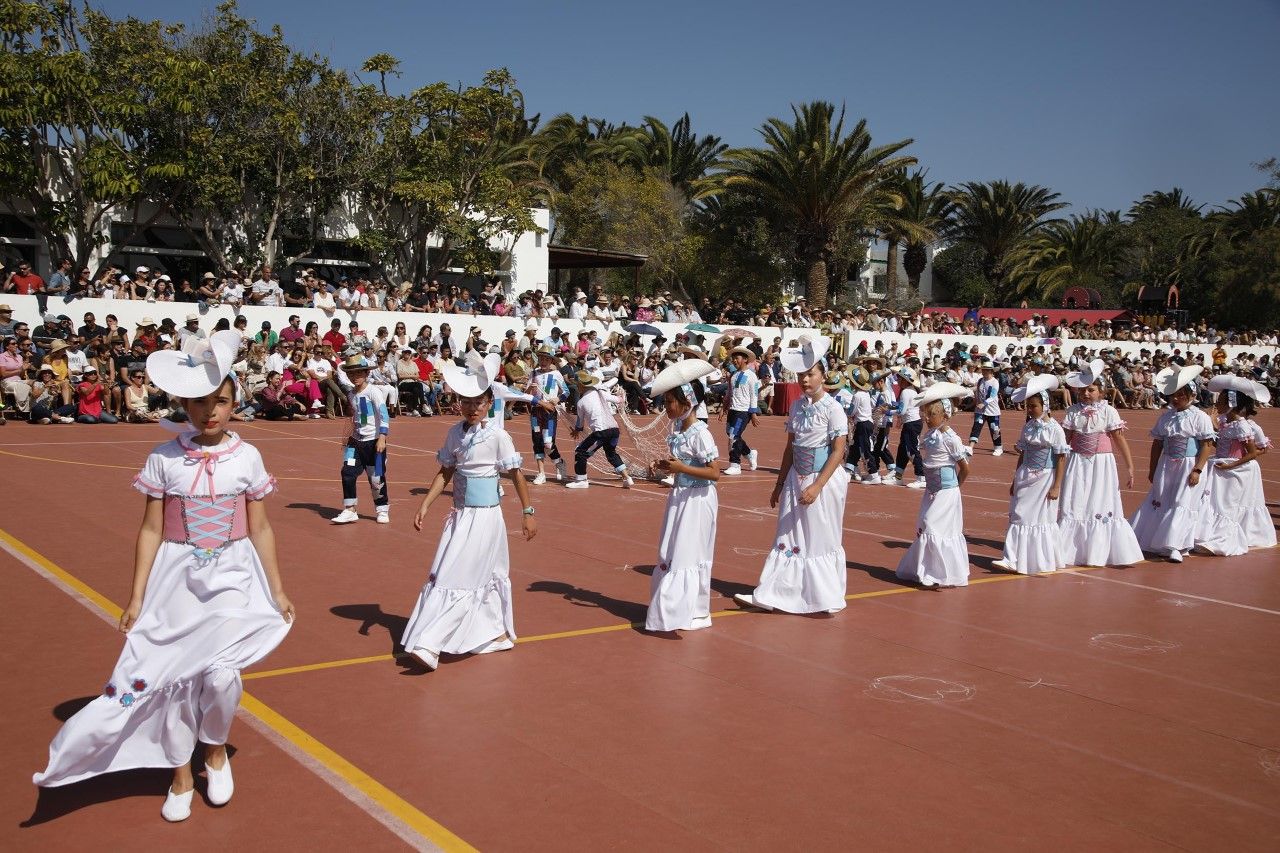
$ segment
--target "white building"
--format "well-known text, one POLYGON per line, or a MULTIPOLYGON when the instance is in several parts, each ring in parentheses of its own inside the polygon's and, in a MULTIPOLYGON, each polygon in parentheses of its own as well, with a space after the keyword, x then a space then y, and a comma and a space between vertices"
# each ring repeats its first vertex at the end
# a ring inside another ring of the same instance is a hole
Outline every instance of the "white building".
MULTIPOLYGON (((855 302, 865 303, 882 301, 887 298, 887 263, 888 245, 882 241, 874 241, 869 245, 866 260, 857 273, 857 279, 849 281, 849 290, 852 294, 855 302)), ((926 247, 926 266, 920 277, 919 297, 930 303, 934 298, 933 275, 933 258, 942 247, 936 243, 926 247)), ((905 287, 909 281, 903 264, 904 246, 898 245, 898 278, 900 286, 905 287)))

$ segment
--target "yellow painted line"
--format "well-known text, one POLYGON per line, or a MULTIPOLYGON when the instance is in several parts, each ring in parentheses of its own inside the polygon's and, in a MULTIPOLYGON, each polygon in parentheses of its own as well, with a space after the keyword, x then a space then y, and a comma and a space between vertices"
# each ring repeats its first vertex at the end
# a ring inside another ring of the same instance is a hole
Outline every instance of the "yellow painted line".
MULTIPOLYGON (((139 466, 121 465, 105 463, 97 463, 63 459, 26 454, 0 450, 1 455, 30 460, 94 467, 136 471, 140 470, 139 466)), ((277 481, 291 481, 324 482, 329 483, 333 482, 333 478, 281 477, 277 477, 277 481)))
MULTIPOLYGON (((473 851, 473 847, 336 752, 322 743, 257 698, 245 691, 241 700, 243 708, 295 747, 365 796, 382 810, 433 844, 446 851, 473 851)), ((90 586, 4 530, 0 530, 0 539, 115 620, 119 619, 122 609, 90 586)))
POLYGON ((345 659, 248 673, 242 674, 242 680, 251 680, 347 666, 366 663, 391 661, 395 658, 392 654, 345 659))

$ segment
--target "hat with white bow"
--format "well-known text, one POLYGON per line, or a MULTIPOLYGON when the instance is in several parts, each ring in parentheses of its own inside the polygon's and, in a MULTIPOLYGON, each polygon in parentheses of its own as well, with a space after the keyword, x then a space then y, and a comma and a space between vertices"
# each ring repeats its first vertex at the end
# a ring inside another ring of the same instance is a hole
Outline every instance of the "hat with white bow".
POLYGON ((179 398, 187 399, 203 397, 215 391, 230 373, 239 349, 241 338, 239 332, 228 330, 213 333, 207 340, 188 337, 181 350, 158 350, 147 357, 146 368, 152 382, 160 389, 179 398))
POLYGON ((823 335, 812 339, 802 338, 796 342, 795 346, 782 350, 780 357, 783 368, 798 374, 806 373, 817 364, 821 363, 831 344, 831 340, 823 335))
POLYGON ((456 393, 463 397, 473 398, 482 396, 497 377, 501 364, 501 357, 495 353, 482 356, 474 350, 470 350, 464 358, 465 368, 449 363, 443 365, 439 368, 446 384, 456 393))

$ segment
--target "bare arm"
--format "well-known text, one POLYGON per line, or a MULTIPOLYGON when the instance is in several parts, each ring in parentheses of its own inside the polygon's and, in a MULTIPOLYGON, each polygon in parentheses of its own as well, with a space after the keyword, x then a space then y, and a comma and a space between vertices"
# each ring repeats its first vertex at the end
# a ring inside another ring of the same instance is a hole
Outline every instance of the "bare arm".
MULTIPOLYGON (((518 467, 510 470, 509 474, 523 509, 531 506, 527 483, 522 471, 518 467)), ((534 515, 522 512, 522 528, 526 541, 533 539, 537 534, 537 523, 534 515)))
POLYGON ((455 467, 441 467, 438 471, 433 480, 428 493, 424 498, 414 519, 414 528, 421 532, 425 516, 433 502, 440 496, 453 477, 455 471, 455 467))
POLYGON ((1221 470, 1231 470, 1240 467, 1249 462, 1259 458, 1265 453, 1265 450, 1258 448, 1252 439, 1244 442, 1245 452, 1240 459, 1229 462, 1221 462, 1216 466, 1221 470))
POLYGON ((1053 478, 1047 497, 1048 500, 1057 500, 1060 493, 1060 485, 1065 469, 1066 454, 1057 454, 1055 460, 1053 478))
POLYGON ((255 549, 267 577, 271 594, 279 611, 286 622, 292 623, 295 618, 295 608, 284 592, 278 566, 277 553, 274 532, 268 520, 264 503, 260 500, 251 500, 246 503, 249 538, 255 549))
POLYGON ((1123 487, 1127 489, 1132 487, 1133 483, 1133 465, 1131 453, 1127 440, 1123 437, 1123 432, 1119 430, 1113 430, 1110 434, 1111 439, 1114 447, 1119 449, 1121 456, 1125 462, 1127 473, 1127 477, 1123 487))
POLYGON ((778 505, 785 482, 793 464, 793 445, 794 437, 788 433, 787 441, 779 468, 779 473, 770 500, 770 506, 774 508, 778 505))
POLYGON ((1159 459, 1162 453, 1164 443, 1162 439, 1154 439, 1150 448, 1149 461, 1149 472, 1148 477, 1149 481, 1153 481, 1159 459))
POLYGON ((969 474, 969 464, 967 459, 963 458, 956 462, 957 476, 958 485, 962 486, 969 474))
POLYGON ((145 591, 154 561, 162 540, 163 522, 163 498, 155 498, 147 496, 144 514, 135 545, 135 561, 130 599, 120 618, 119 627, 120 632, 128 632, 136 622, 144 601, 145 591))

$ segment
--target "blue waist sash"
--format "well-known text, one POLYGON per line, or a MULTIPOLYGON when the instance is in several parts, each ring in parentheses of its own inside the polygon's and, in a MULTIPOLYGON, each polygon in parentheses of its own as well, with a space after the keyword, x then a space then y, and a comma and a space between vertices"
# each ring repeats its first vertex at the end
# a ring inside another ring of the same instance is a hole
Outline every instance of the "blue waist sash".
POLYGON ((452 483, 453 489, 454 507, 458 509, 466 507, 478 508, 499 506, 499 480, 497 476, 471 477, 455 473, 452 483))
POLYGON ((927 468, 925 472, 926 486, 927 491, 935 492, 943 489, 958 488, 959 484, 955 465, 936 468, 927 468))
POLYGON ((1197 457, 1199 450, 1199 442, 1195 437, 1179 436, 1172 436, 1165 439, 1162 451, 1164 455, 1175 458, 1197 457))
POLYGON ((1052 448, 1042 447, 1035 447, 1024 450, 1021 465, 1024 467, 1034 469, 1051 469, 1054 465, 1055 455, 1052 448))
POLYGON ((793 446, 793 468, 798 476, 805 476, 820 472, 824 467, 830 455, 830 445, 824 445, 815 447, 807 447, 793 446))
POLYGON ((714 483, 707 479, 686 474, 682 473, 675 475, 675 486, 687 488, 706 488, 713 487, 714 483))

